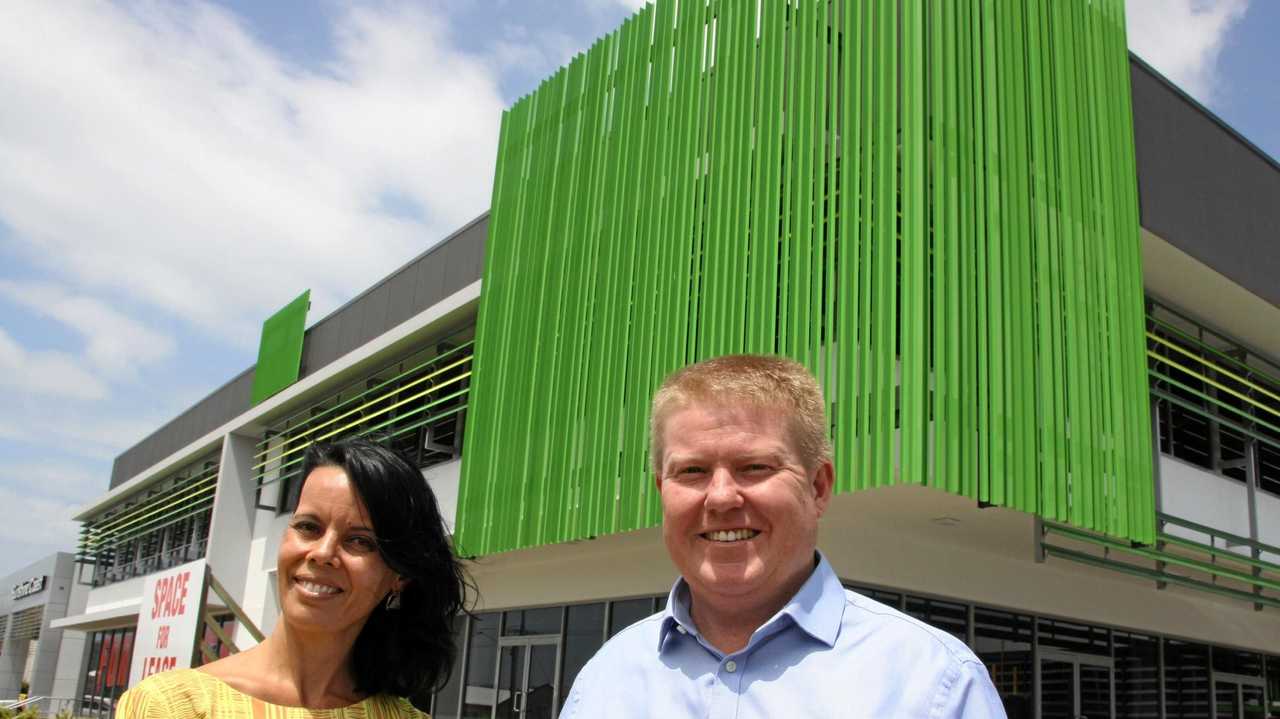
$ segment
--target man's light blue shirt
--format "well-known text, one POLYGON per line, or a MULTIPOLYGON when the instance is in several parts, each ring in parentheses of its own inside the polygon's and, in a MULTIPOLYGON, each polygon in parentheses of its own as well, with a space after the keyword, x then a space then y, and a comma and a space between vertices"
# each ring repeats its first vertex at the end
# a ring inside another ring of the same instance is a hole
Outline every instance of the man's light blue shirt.
POLYGON ((1005 712, 983 664, 956 638, 887 606, 843 588, 830 564, 821 555, 814 571, 790 602, 753 634, 745 648, 725 656, 704 640, 691 619, 689 588, 682 578, 674 584, 666 609, 627 628, 607 642, 579 673, 561 716, 567 719, 689 717, 712 719, 745 719, 787 717, 815 717, 967 719, 1005 718, 1005 712))

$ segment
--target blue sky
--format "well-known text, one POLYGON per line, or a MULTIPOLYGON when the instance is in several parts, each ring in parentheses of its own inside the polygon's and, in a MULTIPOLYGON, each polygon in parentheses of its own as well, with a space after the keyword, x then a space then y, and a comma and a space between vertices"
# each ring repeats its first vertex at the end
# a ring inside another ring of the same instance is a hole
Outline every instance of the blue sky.
MULTIPOLYGON (((75 542, 74 510, 106 490, 112 458, 253 362, 262 320, 304 288, 312 288, 313 322, 487 207, 501 110, 640 6, 640 0, 386 0, 353 4, 312 0, 55 3, 38 0, 0 2, 0 290, 0 505, 10 508, 0 526, 0 576, 75 542)), ((1271 0, 1130 0, 1130 46, 1274 158, 1280 156, 1280 83, 1273 68, 1280 67, 1280 4, 1271 0)))

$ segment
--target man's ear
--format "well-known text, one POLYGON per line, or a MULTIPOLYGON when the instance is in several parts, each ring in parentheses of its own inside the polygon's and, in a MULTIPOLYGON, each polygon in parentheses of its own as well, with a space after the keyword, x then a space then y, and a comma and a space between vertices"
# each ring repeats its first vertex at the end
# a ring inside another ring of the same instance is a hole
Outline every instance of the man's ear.
POLYGON ((815 470, 812 481, 812 489, 818 516, 821 517, 825 511, 832 497, 834 482, 834 467, 830 459, 823 459, 815 470))
POLYGON ((397 574, 393 581, 392 590, 398 592, 403 591, 406 586, 410 583, 411 579, 402 576, 397 574))

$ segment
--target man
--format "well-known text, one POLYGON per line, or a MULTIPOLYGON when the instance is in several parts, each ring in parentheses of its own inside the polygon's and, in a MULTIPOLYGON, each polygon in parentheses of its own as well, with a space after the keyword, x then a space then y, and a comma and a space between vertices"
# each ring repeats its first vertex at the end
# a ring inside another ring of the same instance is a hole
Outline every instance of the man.
POLYGON ((817 524, 831 499, 834 473, 821 392, 814 377, 800 364, 773 356, 725 356, 693 365, 670 375, 656 394, 651 409, 651 459, 663 507, 663 537, 681 577, 671 591, 666 610, 625 629, 608 642, 578 675, 562 716, 572 719, 635 717, 857 717, 1002 718, 1006 714, 982 664, 964 644, 943 632, 844 588, 826 559, 816 549, 817 524))

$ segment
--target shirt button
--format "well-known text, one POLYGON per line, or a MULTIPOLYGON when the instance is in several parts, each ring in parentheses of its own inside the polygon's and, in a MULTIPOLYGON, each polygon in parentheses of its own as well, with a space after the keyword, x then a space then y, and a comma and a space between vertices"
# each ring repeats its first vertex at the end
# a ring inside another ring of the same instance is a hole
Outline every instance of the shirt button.
POLYGON ((725 670, 730 673, 734 673, 737 669, 737 665, 735 661, 729 660, 725 665, 725 670))
POLYGON ((687 634, 687 630, 681 625, 677 625, 677 631, 682 634, 687 634))

